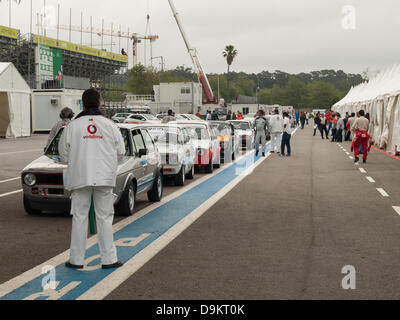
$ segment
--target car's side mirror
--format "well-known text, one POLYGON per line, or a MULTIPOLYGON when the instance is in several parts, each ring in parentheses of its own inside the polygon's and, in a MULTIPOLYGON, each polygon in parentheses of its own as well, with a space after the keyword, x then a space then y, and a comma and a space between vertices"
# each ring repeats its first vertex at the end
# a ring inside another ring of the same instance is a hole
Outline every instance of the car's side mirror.
POLYGON ((140 158, 141 157, 146 156, 148 152, 148 150, 146 149, 140 149, 138 154, 140 158))

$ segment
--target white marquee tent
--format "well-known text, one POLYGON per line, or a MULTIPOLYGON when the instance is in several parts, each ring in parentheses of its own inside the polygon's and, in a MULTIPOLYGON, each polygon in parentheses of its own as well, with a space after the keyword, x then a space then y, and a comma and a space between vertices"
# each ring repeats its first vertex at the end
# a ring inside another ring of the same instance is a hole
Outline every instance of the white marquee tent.
POLYGON ((361 109, 370 114, 371 122, 370 131, 376 146, 393 153, 400 151, 400 65, 396 65, 375 77, 369 81, 352 88, 344 98, 333 106, 332 110, 336 111, 342 114, 346 112, 355 113, 361 109))
POLYGON ((0 137, 13 138, 30 136, 30 98, 31 92, 30 88, 18 71, 12 63, 0 63, 0 137))

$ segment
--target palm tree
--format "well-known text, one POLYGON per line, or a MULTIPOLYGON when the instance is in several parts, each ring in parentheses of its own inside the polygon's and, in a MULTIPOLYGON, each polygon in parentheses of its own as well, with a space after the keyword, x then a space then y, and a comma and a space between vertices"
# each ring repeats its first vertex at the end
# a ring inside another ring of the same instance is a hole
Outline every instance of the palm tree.
POLYGON ((229 77, 230 73, 230 67, 237 56, 238 54, 238 52, 233 45, 227 45, 224 50, 222 54, 225 59, 226 57, 226 60, 228 67, 227 81, 228 89, 228 93, 229 95, 230 85, 229 77))

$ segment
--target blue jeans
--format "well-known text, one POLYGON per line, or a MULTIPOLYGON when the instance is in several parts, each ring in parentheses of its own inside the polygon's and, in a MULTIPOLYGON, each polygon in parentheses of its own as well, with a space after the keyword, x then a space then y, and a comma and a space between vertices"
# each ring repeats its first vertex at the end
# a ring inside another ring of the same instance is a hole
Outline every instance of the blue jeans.
POLYGON ((281 151, 281 155, 284 155, 285 153, 285 146, 287 149, 287 155, 291 156, 291 147, 290 143, 291 139, 291 134, 284 132, 282 138, 281 151))

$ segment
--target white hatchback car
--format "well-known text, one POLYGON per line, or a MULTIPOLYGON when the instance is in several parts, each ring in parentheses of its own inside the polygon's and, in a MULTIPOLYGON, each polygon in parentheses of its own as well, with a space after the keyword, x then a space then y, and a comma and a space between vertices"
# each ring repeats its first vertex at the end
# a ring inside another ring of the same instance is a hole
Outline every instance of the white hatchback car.
POLYGON ((187 129, 190 136, 192 144, 196 150, 196 154, 195 167, 197 168, 201 167, 205 168, 206 173, 213 173, 214 168, 220 168, 221 164, 221 149, 220 144, 217 137, 217 133, 215 129, 211 127, 209 123, 205 121, 200 120, 198 121, 180 121, 172 122, 171 124, 177 123, 179 127, 187 129))
POLYGON ((170 124, 160 124, 158 125, 145 125, 146 130, 149 132, 156 144, 161 157, 161 161, 163 168, 163 175, 168 177, 169 176, 174 177, 175 185, 180 186, 184 186, 185 182, 185 179, 194 179, 194 170, 196 154, 195 149, 192 143, 189 133, 185 128, 181 128, 176 125, 170 124))

